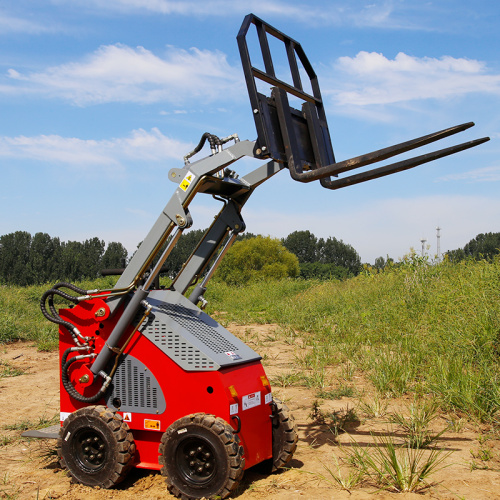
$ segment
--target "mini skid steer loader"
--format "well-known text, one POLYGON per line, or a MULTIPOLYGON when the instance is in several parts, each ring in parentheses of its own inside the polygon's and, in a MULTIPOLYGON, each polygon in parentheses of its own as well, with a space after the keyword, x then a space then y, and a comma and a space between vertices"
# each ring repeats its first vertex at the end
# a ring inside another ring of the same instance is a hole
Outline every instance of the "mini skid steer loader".
POLYGON ((262 463, 270 472, 290 463, 298 441, 294 420, 286 405, 273 397, 271 387, 261 363, 261 357, 203 311, 207 285, 230 246, 246 227, 240 212, 256 188, 282 170, 288 170, 293 179, 300 182, 320 181, 322 186, 333 190, 398 172, 470 148, 489 140, 483 138, 341 178, 339 174, 364 167, 468 129, 471 122, 344 161, 335 161, 318 80, 300 44, 253 15, 246 16, 237 38, 257 134, 257 141, 240 140, 235 134, 222 139, 206 132, 197 147, 184 158, 184 167, 170 169, 167 178, 178 186, 145 239, 111 290, 83 290, 69 283, 57 283, 41 297, 41 309, 46 318, 60 326, 60 427, 25 433, 34 437, 56 437, 59 458, 76 482, 109 489, 121 481, 132 467, 161 470, 171 493, 180 498, 227 497, 235 490, 246 469, 262 463), (221 202, 221 210, 167 290, 159 287, 158 275, 183 231, 192 226, 189 206, 196 194, 210 195, 221 202), (268 37, 284 49, 292 78, 286 82, 276 76, 268 37), (256 169, 240 177, 232 168, 235 162, 245 157, 262 160, 256 169), (254 37, 263 67, 257 68, 251 61, 247 34, 254 37), (212 154, 193 163, 189 159, 202 149, 207 140, 212 154), (53 299, 71 302, 70 307, 57 310, 53 299), (290 99, 301 104, 300 109, 293 108, 290 99), (269 90, 266 96, 256 84, 269 90))

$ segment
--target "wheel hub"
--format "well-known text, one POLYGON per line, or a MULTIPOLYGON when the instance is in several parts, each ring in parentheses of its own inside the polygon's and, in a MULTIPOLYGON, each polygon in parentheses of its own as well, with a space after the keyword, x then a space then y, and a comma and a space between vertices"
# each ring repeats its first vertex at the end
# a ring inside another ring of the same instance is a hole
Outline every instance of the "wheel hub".
POLYGON ((106 461, 106 444, 101 434, 95 430, 89 429, 87 430, 82 430, 76 437, 74 441, 74 455, 83 467, 91 471, 96 471, 102 468, 106 461))
POLYGON ((199 438, 190 438, 179 446, 177 452, 177 460, 181 472, 185 479, 198 485, 209 481, 215 473, 216 469, 216 459, 214 451, 211 445, 204 440, 199 438))

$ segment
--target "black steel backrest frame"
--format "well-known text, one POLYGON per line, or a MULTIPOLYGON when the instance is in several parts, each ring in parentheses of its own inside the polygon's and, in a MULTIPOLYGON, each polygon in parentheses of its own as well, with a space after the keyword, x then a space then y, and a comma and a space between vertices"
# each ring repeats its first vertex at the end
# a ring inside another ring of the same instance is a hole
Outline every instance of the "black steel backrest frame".
POLYGON ((473 126, 472 121, 353 158, 336 163, 334 155, 317 77, 300 44, 252 14, 245 17, 237 37, 241 59, 258 135, 254 152, 255 157, 269 158, 286 164, 293 179, 302 182, 319 180, 323 187, 334 190, 396 173, 476 146, 490 140, 485 137, 349 176, 342 179, 331 179, 342 173, 379 162, 463 131, 473 126), (276 77, 267 35, 280 40, 285 46, 293 84, 288 83, 276 77), (264 65, 264 71, 252 66, 246 38, 252 23, 256 28, 264 65), (312 94, 303 90, 297 58, 302 65, 311 84, 312 94), (257 91, 256 78, 272 86, 269 98, 257 91), (288 94, 304 100, 301 111, 292 108, 289 103, 288 94))
POLYGON ((272 158, 276 161, 285 162, 292 173, 300 174, 305 170, 312 170, 335 163, 323 102, 317 76, 300 44, 254 15, 249 13, 245 18, 237 36, 237 40, 258 136, 256 149, 258 156, 272 158), (293 85, 280 79, 276 75, 268 39, 268 34, 284 43, 293 85), (264 71, 254 66, 251 60, 246 37, 252 25, 255 25, 264 65, 264 71), (257 89, 256 78, 273 87, 270 96, 259 93, 257 89), (309 80, 312 94, 305 91, 302 82, 298 61, 300 62, 309 80), (288 98, 288 93, 304 101, 300 111, 290 106, 288 98))

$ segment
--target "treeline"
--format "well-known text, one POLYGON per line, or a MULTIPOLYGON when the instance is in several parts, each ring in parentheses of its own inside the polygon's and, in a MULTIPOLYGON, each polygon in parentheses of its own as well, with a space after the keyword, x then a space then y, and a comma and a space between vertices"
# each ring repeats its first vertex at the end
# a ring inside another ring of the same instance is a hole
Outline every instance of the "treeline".
MULTIPOLYGON (((314 278, 327 279, 331 278, 344 279, 357 275, 362 270, 361 258, 353 247, 333 237, 325 239, 317 237, 309 231, 295 231, 279 241, 283 247, 291 253, 297 256, 299 264, 299 276, 305 279, 314 278)), ((192 230, 182 234, 176 246, 172 251, 163 267, 163 271, 172 278, 181 270, 182 266, 201 239, 206 230, 192 230)), ((238 242, 254 239, 257 235, 245 232, 237 237, 238 242)), ((272 259, 268 262, 261 262, 260 265, 278 265, 277 261, 273 263, 272 259)), ((228 281, 233 281, 234 273, 227 270, 227 265, 225 265, 225 272, 233 277, 228 281)), ((223 261, 232 261, 231 255, 233 248, 223 261)), ((244 254, 245 250, 240 246, 237 251, 244 254)), ((248 266, 237 264, 242 270, 248 266)), ((239 258, 234 260, 239 263, 239 258)))
POLYGON ((462 248, 449 251, 446 254, 451 261, 456 262, 467 259, 482 260, 480 259, 491 260, 496 255, 500 253, 500 232, 494 233, 490 232, 488 233, 481 233, 471 240, 462 248))
MULTIPOLYGON (((45 233, 37 233, 33 236, 24 230, 0 236, 0 283, 23 286, 58 281, 74 281, 97 278, 103 269, 123 268, 129 255, 126 249, 120 242, 112 242, 108 244, 96 237, 81 242, 73 241, 62 241, 45 233)), ((332 237, 322 239, 307 231, 294 231, 280 241, 281 245, 297 257, 299 265, 299 277, 306 279, 314 278, 325 279, 333 278, 344 279, 358 275, 362 268, 360 256, 352 246, 332 237)), ((490 260, 500 252, 500 233, 479 234, 462 248, 446 252, 447 257, 454 262, 469 258, 490 260)), ((206 231, 201 229, 184 232, 163 267, 163 272, 172 278, 178 273, 206 231)), ((375 262, 375 267, 382 269, 393 259, 378 257, 375 262)), ((251 233, 245 233, 237 237, 239 241, 257 237, 251 233)))
MULTIPOLYGON (((45 233, 37 233, 33 236, 24 230, 0 236, 0 283, 23 286, 58 281, 74 281, 97 278, 103 269, 123 268, 129 253, 121 243, 111 242, 106 246, 104 241, 95 237, 82 242, 70 241, 64 242, 45 233)), ((335 238, 319 239, 308 231, 296 231, 279 241, 282 246, 298 257, 300 271, 299 275, 304 278, 345 278, 359 274, 361 267, 361 260, 354 248, 335 238)), ((206 230, 201 229, 184 232, 163 267, 163 273, 171 277, 177 274, 199 242, 206 230)), ((251 233, 244 233, 238 237, 239 242, 257 237, 251 233)))
POLYGON ((19 231, 0 236, 0 283, 11 284, 23 286, 58 281, 76 281, 88 278, 96 278, 104 268, 122 268, 128 253, 122 243, 112 242, 106 246, 104 241, 96 237, 83 242, 71 241, 63 242, 58 238, 41 232, 34 235, 24 231, 19 231))
POLYGON ((330 237, 326 239, 318 238, 309 231, 295 231, 282 240, 282 244, 292 253, 298 257, 301 277, 306 279, 313 278, 332 278, 343 279, 358 275, 362 268, 361 258, 355 249, 350 245, 334 237, 330 237))

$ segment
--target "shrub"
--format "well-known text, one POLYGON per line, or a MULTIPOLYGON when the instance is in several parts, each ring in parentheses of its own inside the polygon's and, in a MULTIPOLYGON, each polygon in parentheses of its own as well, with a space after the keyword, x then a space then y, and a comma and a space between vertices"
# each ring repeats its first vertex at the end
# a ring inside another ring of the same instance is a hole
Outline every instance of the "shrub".
POLYGON ((300 269, 297 257, 286 249, 279 240, 268 237, 257 236, 253 238, 236 242, 227 254, 221 263, 217 273, 219 279, 230 285, 242 285, 252 281, 273 280, 299 276, 300 269))

